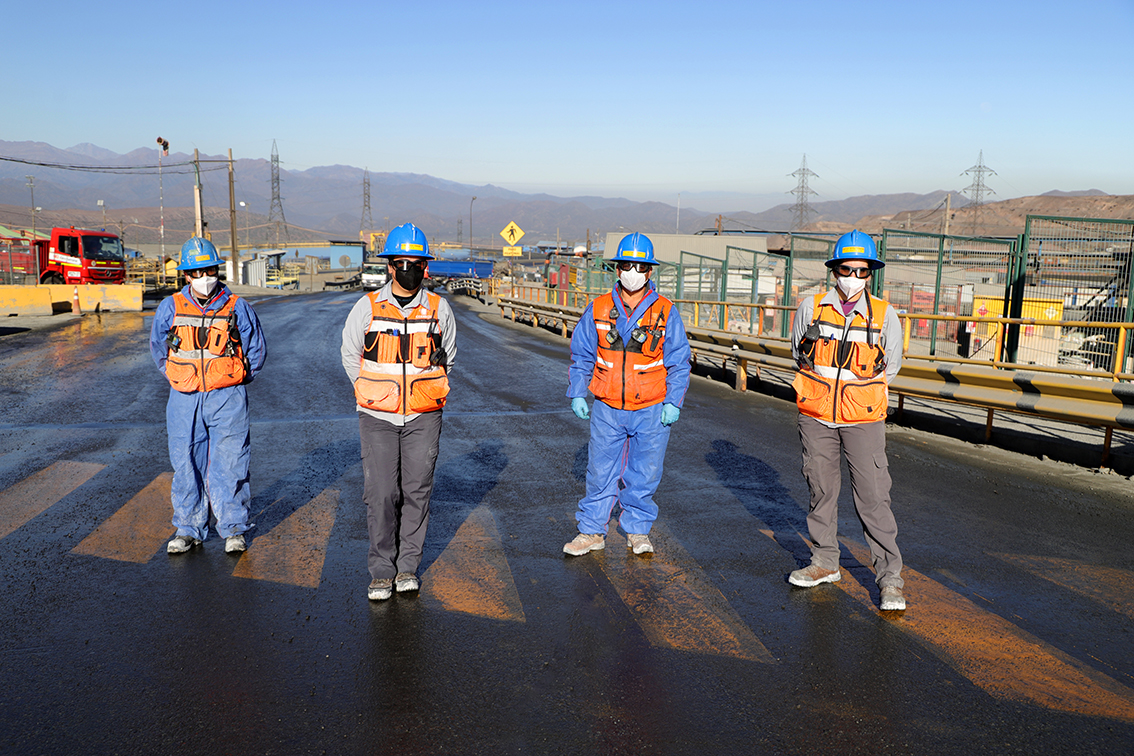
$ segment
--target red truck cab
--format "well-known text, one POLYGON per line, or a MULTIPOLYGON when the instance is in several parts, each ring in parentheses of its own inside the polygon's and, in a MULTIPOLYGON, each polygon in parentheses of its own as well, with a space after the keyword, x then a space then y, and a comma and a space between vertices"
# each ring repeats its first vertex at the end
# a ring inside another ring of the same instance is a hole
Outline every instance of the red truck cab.
POLYGON ((50 240, 38 240, 34 243, 39 257, 40 273, 40 284, 122 284, 125 279, 125 256, 123 246, 118 236, 110 232, 57 227, 52 229, 50 240))

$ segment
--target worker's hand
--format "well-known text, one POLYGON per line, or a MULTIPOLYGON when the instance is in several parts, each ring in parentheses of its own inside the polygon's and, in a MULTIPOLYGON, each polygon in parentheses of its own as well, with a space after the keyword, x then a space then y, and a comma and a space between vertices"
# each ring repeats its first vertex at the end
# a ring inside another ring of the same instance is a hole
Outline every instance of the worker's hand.
POLYGON ((669 426, 675 423, 679 419, 680 413, 680 409, 675 405, 671 403, 664 403, 662 407, 661 416, 661 423, 665 426, 669 426))
POLYGON ((572 398, 571 408, 575 415, 580 419, 586 420, 589 419, 589 409, 585 399, 580 397, 572 398))

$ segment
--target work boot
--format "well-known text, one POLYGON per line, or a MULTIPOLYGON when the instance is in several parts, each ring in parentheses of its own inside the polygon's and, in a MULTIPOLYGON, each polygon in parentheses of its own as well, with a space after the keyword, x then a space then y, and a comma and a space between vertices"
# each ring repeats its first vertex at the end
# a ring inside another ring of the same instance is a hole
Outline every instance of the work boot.
POLYGON ((201 544, 201 541, 190 536, 181 535, 177 535, 167 543, 167 553, 172 554, 177 554, 184 553, 201 544))
POLYGON ((246 549, 246 542, 244 536, 241 534, 236 534, 226 538, 225 543, 225 552, 230 554, 244 552, 246 549))
POLYGON ((654 553, 654 548, 647 534, 628 534, 627 541, 627 547, 632 549, 633 554, 654 553))
POLYGON ((788 579, 790 584, 801 587, 810 587, 829 582, 837 582, 842 578, 839 569, 832 570, 813 564, 808 567, 791 572, 788 579))
POLYGON ((376 601, 389 599, 392 594, 392 579, 388 578, 382 579, 373 579, 368 588, 368 599, 372 601, 376 601))
POLYGON ((412 573, 404 572, 398 574, 395 579, 395 590, 398 592, 407 592, 419 590, 420 584, 418 578, 412 573))
POLYGON ((601 550, 605 548, 605 539, 603 534, 586 534, 580 533, 570 542, 564 545, 563 550, 566 554, 577 556, 582 555, 594 550, 601 550))
POLYGON ((881 588, 881 594, 880 609, 883 611, 900 611, 906 609, 906 603, 900 587, 892 586, 886 586, 881 588))

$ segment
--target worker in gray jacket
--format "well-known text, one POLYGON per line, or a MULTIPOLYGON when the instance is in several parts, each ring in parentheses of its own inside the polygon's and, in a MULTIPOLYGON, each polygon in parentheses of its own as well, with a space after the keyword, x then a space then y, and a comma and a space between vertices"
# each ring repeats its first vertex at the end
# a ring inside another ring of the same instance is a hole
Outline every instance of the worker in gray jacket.
POLYGON ((882 610, 903 610, 907 606, 902 593, 902 559, 896 543, 897 527, 891 508, 891 481, 885 447, 885 419, 888 408, 888 385, 901 369, 903 334, 899 318, 888 302, 872 296, 865 288, 874 270, 884 266, 871 237, 855 229, 837 239, 832 258, 825 263, 834 275, 836 286, 827 292, 804 298, 795 314, 792 331, 792 353, 800 369, 793 382, 799 410, 799 431, 803 453, 803 471, 811 494, 807 519, 812 551, 811 565, 791 572, 788 582, 804 588, 841 580, 837 531, 842 456, 846 458, 855 507, 871 552, 882 610))
POLYGON ((418 591, 420 584, 417 574, 425 538, 444 407, 449 389, 448 375, 456 355, 455 320, 447 300, 421 287, 431 254, 423 231, 408 223, 391 230, 380 257, 387 260, 390 281, 379 290, 362 297, 350 311, 342 333, 341 358, 344 369, 353 384, 359 418, 369 541, 368 566, 371 577, 367 595, 370 600, 387 600, 394 592, 418 591))

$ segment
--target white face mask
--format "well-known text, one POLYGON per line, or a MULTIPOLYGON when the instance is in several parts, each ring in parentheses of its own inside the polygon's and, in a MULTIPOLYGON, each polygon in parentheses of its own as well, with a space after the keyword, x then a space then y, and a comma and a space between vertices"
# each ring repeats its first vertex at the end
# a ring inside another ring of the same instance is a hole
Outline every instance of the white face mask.
POLYGON ((836 285, 848 299, 853 298, 864 290, 867 280, 855 277, 856 276, 846 277, 836 276, 836 285))
POLYGON ((648 275, 635 269, 630 270, 619 272, 619 280, 624 291, 628 293, 632 293, 636 292, 646 285, 648 275))
POLYGON ((208 297, 217 285, 218 278, 214 276, 200 276, 202 277, 190 279, 190 285, 194 293, 201 297, 208 297))

